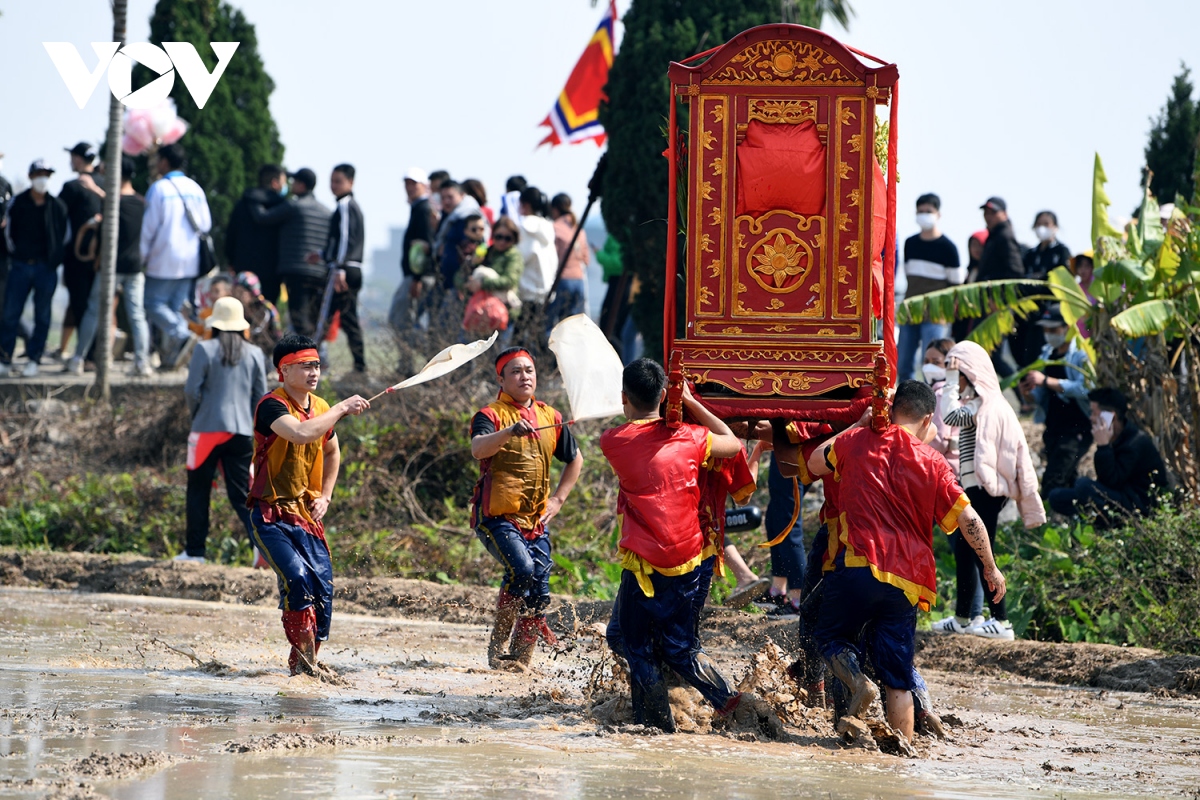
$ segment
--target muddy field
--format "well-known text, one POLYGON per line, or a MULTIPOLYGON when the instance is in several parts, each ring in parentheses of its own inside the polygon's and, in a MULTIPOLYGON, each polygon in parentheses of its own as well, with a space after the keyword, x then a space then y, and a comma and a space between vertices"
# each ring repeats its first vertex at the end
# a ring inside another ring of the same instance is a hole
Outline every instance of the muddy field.
POLYGON ((144 559, 6 551, 0 557, 0 797, 445 797, 486 796, 582 797, 645 794, 667 797, 988 797, 1197 796, 1200 756, 1200 659, 1163 658, 1152 650, 923 638, 919 661, 950 731, 946 742, 918 736, 915 760, 849 745, 833 732, 828 714, 801 707, 788 693, 772 641, 789 650, 795 626, 717 609, 706 619, 705 641, 725 673, 768 696, 787 725, 781 742, 748 730, 711 731, 709 711, 683 690, 675 690, 677 720, 692 733, 656 737, 631 726, 593 623, 605 615, 603 604, 556 603, 555 626, 574 646, 567 654, 539 653, 532 675, 490 671, 483 656, 492 591, 397 580, 341 581, 332 638, 320 655, 341 676, 334 682, 287 676, 271 575, 250 570, 153 562, 144 559))

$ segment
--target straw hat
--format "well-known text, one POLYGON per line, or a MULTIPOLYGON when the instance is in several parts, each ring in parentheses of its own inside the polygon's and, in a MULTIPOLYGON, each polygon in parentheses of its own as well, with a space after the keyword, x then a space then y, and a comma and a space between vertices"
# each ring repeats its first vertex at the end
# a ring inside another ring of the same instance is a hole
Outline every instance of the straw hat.
POLYGON ((240 301, 233 297, 222 297, 214 303, 211 315, 206 322, 206 326, 221 331, 227 331, 238 332, 247 330, 250 326, 245 318, 243 307, 240 301))

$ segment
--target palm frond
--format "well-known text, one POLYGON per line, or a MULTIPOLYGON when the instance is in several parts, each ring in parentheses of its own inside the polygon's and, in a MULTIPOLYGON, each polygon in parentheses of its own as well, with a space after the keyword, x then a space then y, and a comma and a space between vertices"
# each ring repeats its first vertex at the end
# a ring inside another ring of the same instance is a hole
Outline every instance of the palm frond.
POLYGON ((1037 311, 1038 301, 1055 299, 1045 282, 1024 280, 1002 280, 981 282, 955 286, 907 299, 896 310, 896 324, 917 324, 926 320, 937 323, 945 324, 958 319, 978 318, 1002 309, 1017 313, 1022 318, 1037 311))
POLYGON ((1039 359, 999 382, 1002 390, 1008 389, 1016 386, 1025 375, 1034 371, 1043 371, 1047 368, 1060 366, 1080 373, 1085 379, 1094 382, 1094 372, 1090 372, 1060 359, 1047 360, 1039 359))
POLYGON ((1064 319, 1069 326, 1074 326, 1079 320, 1088 317, 1092 311, 1091 302, 1067 269, 1061 266, 1053 269, 1047 276, 1047 282, 1051 293, 1058 299, 1064 319))
POLYGON ((1012 310, 1005 308, 996 311, 973 328, 967 339, 978 344, 990 353, 1001 346, 1006 336, 1012 333, 1015 327, 1014 314, 1012 310))
POLYGON ((1164 332, 1178 320, 1178 314, 1174 302, 1168 299, 1153 299, 1130 307, 1111 318, 1110 325, 1128 339, 1147 337, 1164 332))

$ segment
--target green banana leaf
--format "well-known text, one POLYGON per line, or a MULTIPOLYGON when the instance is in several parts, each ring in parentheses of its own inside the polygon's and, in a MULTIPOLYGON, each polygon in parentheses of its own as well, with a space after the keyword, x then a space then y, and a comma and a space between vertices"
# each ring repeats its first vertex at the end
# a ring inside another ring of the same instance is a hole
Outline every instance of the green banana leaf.
POLYGON ((1140 247, 1132 248, 1134 253, 1140 253, 1144 259, 1155 260, 1164 241, 1165 232, 1161 222, 1160 207, 1147 186, 1143 192, 1143 200, 1136 227, 1137 237, 1140 243, 1140 247))
POLYGON ((994 351, 1001 346, 1006 336, 1012 333, 1015 327, 1014 312, 1009 309, 1000 309, 990 315, 975 326, 968 336, 968 340, 973 341, 990 353, 994 351))
POLYGON ((1174 302, 1168 299, 1155 299, 1132 306, 1116 315, 1110 321, 1111 326, 1128 339, 1132 339, 1156 335, 1165 331, 1177 321, 1178 315, 1174 302))
POLYGON ((1105 191, 1105 186, 1107 179, 1098 151, 1094 159, 1094 167, 1091 242, 1096 243, 1100 237, 1105 236, 1120 238, 1121 234, 1110 222, 1108 214, 1108 206, 1112 203, 1105 191))
POLYGON ((1059 266, 1051 270, 1047 277, 1047 282, 1050 292, 1058 299, 1063 316, 1069 326, 1073 326, 1081 319, 1087 318, 1093 310, 1090 300, 1084 292, 1076 282, 1074 276, 1064 267, 1059 266))
POLYGON ((987 281, 956 286, 907 299, 896 308, 896 324, 918 324, 927 319, 932 322, 946 324, 958 319, 979 318, 1002 308, 1018 312, 1022 318, 1038 309, 1037 301, 1056 299, 1046 292, 1046 284, 1041 281, 1017 280, 987 281), (1041 290, 1041 294, 1022 296, 1021 290, 1031 288, 1041 290))

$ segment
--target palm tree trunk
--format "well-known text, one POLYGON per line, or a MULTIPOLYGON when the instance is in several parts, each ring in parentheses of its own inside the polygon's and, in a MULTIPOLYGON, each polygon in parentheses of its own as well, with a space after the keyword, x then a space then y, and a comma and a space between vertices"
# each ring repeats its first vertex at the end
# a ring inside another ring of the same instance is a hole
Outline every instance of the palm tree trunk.
MULTIPOLYGON (((115 290, 115 271, 117 251, 121 178, 122 103, 110 93, 109 128, 105 155, 106 179, 100 257, 100 291, 95 359, 97 370, 97 381, 101 402, 108 403, 110 398, 111 346, 113 318, 112 309, 115 290)), ((125 43, 126 33, 127 0, 112 0, 113 22, 113 41, 125 43)))

